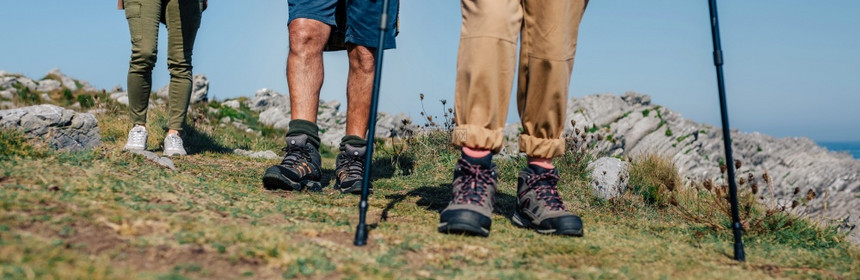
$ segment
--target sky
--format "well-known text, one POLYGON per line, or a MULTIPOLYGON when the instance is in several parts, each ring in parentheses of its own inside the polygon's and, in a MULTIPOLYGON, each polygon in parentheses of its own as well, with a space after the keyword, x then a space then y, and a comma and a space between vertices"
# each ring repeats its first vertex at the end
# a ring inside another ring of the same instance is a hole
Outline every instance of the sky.
MULTIPOLYGON (((805 1, 793 0, 767 1, 721 0, 719 7, 726 84, 731 126, 743 132, 756 131, 778 137, 808 137, 817 141, 860 141, 860 77, 860 0, 805 1)), ((695 121, 720 126, 719 107, 712 53, 707 0, 602 0, 590 2, 581 26, 569 97, 604 93, 621 94, 630 90, 650 95, 653 103, 670 108, 695 121)), ((124 87, 130 53, 129 31, 123 12, 115 9, 115 1, 78 0, 29 0, 25 1, 6 1, 0 11, 3 38, 0 42, 0 69, 41 79, 51 68, 59 68, 72 77, 88 81, 98 88, 124 87)), ((270 88, 286 94, 285 62, 288 48, 287 5, 285 0, 210 0, 209 9, 204 13, 194 52, 194 72, 210 78, 210 97, 222 99, 253 95, 258 88, 270 88)), ((405 112, 417 120, 421 107, 418 95, 424 93, 427 113, 442 115, 441 98, 453 102, 457 52, 461 20, 459 0, 402 0, 401 5, 401 32, 397 39, 397 49, 385 52, 380 107, 381 112, 405 112)), ((345 52, 324 54, 326 76, 320 98, 341 100, 344 110, 347 61, 345 52)), ((170 81, 166 65, 166 30, 162 27, 159 42, 160 53, 154 76, 155 89, 165 85, 170 81)), ((511 102, 507 122, 518 122, 515 102, 511 102)))

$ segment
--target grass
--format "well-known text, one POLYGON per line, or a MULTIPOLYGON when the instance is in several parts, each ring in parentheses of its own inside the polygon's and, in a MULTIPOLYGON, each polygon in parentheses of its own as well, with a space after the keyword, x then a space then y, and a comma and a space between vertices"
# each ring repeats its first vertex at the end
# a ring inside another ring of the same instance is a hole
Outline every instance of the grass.
MULTIPOLYGON (((19 133, 4 131, 0 138, 0 278, 156 279, 405 278, 690 278, 724 279, 793 278, 860 278, 860 249, 844 241, 834 230, 782 213, 766 221, 746 238, 747 263, 732 262, 731 232, 692 219, 678 208, 704 215, 703 208, 716 200, 709 194, 676 197, 677 206, 667 195, 682 188, 670 163, 658 156, 633 158, 630 182, 635 190, 613 200, 600 200, 590 193, 587 164, 594 156, 575 148, 556 162, 562 171, 561 194, 572 211, 582 216, 587 229, 584 239, 547 236, 514 227, 508 218, 514 211, 517 170, 525 163, 521 157, 498 160, 500 185, 490 238, 438 234, 436 230, 440 210, 448 203, 452 168, 459 154, 448 142, 448 135, 437 133, 399 142, 391 141, 378 149, 374 166, 374 190, 367 219, 371 225, 369 245, 355 248, 351 243, 357 219, 358 198, 331 190, 335 153, 324 152, 323 193, 299 193, 263 190, 260 180, 264 169, 278 160, 251 159, 230 153, 231 149, 274 150, 282 146, 282 132, 266 134, 246 133, 230 125, 218 126, 216 116, 209 116, 206 103, 189 110, 190 125, 185 131, 192 155, 175 159, 176 171, 158 167, 136 155, 120 152, 128 129, 125 107, 109 102, 95 104, 106 111, 98 115, 104 144, 96 150, 72 153, 50 151, 24 140, 19 133)), ((158 151, 166 122, 166 111, 158 106, 150 110, 148 149, 158 151)), ((705 221, 726 227, 727 220, 717 212, 705 221)), ((240 119, 245 117, 241 108, 235 113, 240 119)))

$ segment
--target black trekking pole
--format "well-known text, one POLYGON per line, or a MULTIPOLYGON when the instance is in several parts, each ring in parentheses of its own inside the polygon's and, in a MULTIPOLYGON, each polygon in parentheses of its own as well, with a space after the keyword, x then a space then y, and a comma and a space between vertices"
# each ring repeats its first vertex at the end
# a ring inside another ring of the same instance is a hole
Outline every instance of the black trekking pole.
POLYGON ((731 139, 724 85, 723 68, 723 57, 721 49, 716 0, 709 0, 709 4, 711 27, 714 51, 714 61, 716 68, 721 113, 722 129, 725 151, 729 188, 732 219, 732 226, 734 238, 734 259, 738 261, 745 261, 745 256, 742 239, 742 227, 739 215, 737 192, 737 186, 735 182, 735 176, 734 163, 732 155, 731 139))
POLYGON ((367 147, 365 158, 365 165, 364 176, 362 181, 361 198, 359 204, 359 220, 354 241, 354 245, 359 246, 363 246, 367 244, 368 230, 366 223, 366 214, 368 207, 368 199, 372 159, 373 152, 379 90, 380 88, 385 34, 387 30, 388 18, 389 0, 383 0, 383 5, 379 28, 380 33, 376 52, 374 76, 372 91, 372 95, 368 126, 367 147))

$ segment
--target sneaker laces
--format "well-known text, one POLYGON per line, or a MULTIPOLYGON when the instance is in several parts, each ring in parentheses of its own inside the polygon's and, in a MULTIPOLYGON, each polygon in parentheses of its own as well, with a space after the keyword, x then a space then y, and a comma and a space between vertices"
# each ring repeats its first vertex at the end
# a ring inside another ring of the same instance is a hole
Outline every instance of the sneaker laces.
POLYGON ((492 168, 486 168, 477 164, 471 164, 466 160, 461 158, 458 162, 457 167, 463 175, 461 178, 461 186, 458 191, 454 193, 454 200, 459 204, 476 204, 482 206, 486 206, 485 198, 488 197, 487 185, 495 184, 494 171, 492 168))
POLYGON ((172 136, 167 138, 169 139, 171 145, 175 147, 179 146, 181 147, 183 143, 182 142, 182 138, 177 135, 170 135, 172 136))
POLYGON ((537 199, 544 202, 549 209, 553 210, 566 210, 564 203, 560 196, 557 186, 557 184, 560 179, 558 175, 553 172, 545 172, 541 174, 533 174, 527 179, 526 184, 532 188, 537 193, 537 199))
POLYGON ((145 130, 133 130, 130 134, 130 136, 133 142, 138 143, 138 142, 142 142, 144 137, 146 133, 145 130))

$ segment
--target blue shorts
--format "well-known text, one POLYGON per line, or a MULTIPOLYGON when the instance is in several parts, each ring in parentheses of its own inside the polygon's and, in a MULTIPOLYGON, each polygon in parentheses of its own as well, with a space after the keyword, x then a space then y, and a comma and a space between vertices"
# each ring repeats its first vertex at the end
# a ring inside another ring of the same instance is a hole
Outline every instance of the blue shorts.
MULTIPOLYGON (((304 18, 316 20, 332 26, 332 37, 338 32, 343 33, 345 42, 368 47, 376 48, 379 40, 379 23, 383 0, 287 0, 289 9, 289 19, 288 24, 297 18, 304 18), (345 19, 337 19, 335 14, 344 14, 345 10, 345 19), (337 9, 344 9, 340 13, 337 9)), ((388 26, 385 36, 384 49, 391 49, 396 47, 395 39, 399 0, 390 0, 390 5, 388 13, 388 26)))

